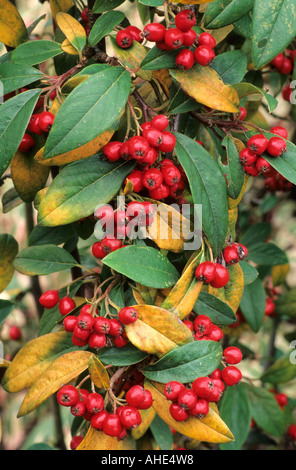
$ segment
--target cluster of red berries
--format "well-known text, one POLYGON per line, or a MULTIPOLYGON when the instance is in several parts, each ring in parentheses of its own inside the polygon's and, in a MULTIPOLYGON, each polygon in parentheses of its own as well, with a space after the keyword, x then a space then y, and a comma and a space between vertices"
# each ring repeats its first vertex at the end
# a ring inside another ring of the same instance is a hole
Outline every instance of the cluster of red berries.
POLYGON ((205 261, 196 268, 195 275, 198 280, 210 285, 215 288, 222 288, 228 283, 229 279, 229 273, 226 267, 219 263, 215 263, 210 261, 205 261))
POLYGON ((284 75, 288 75, 292 73, 294 66, 296 51, 296 50, 293 51, 288 49, 281 53, 276 56, 270 63, 273 69, 274 68, 280 73, 284 75))
POLYGON ((207 340, 219 342, 223 337, 223 331, 216 325, 212 323, 211 319, 207 316, 202 314, 198 315, 192 320, 192 312, 183 322, 193 333, 196 340, 207 340))
MULTIPOLYGON (((127 404, 116 408, 116 412, 110 413, 105 409, 104 399, 102 395, 96 392, 90 392, 86 389, 79 389, 71 385, 65 385, 58 391, 57 396, 58 403, 63 406, 70 407, 71 414, 77 417, 81 417, 90 422, 91 427, 102 432, 106 435, 123 439, 126 435, 128 430, 138 427, 142 423, 142 418, 139 410, 149 409, 153 403, 153 399, 150 391, 145 389, 140 385, 135 385, 128 390, 125 397, 127 404)), ((73 442, 75 448, 82 442, 81 436, 77 441, 73 442)))
POLYGON ((247 145, 240 153, 240 159, 246 174, 254 177, 262 174, 267 177, 276 175, 277 173, 275 169, 270 164, 262 155, 265 151, 270 157, 278 157, 284 154, 287 150, 287 145, 285 140, 288 136, 285 128, 279 126, 271 129, 271 132, 276 135, 269 139, 262 134, 257 134, 253 136, 248 140, 247 145))
POLYGON ((239 263, 239 262, 247 257, 248 252, 247 248, 243 245, 239 243, 231 243, 226 247, 224 248, 223 252, 223 256, 226 263, 230 265, 239 263))
POLYGON ((132 201, 127 205, 126 209, 119 209, 115 211, 111 205, 102 206, 96 209, 94 216, 101 224, 105 235, 102 240, 94 243, 92 247, 92 252, 95 257, 99 259, 102 259, 111 252, 116 250, 122 247, 122 240, 127 237, 134 238, 140 229, 145 228, 153 223, 154 213, 154 205, 148 201, 140 202, 132 201))
POLYGON ((204 418, 209 412, 209 403, 214 402, 218 402, 222 396, 225 389, 225 385, 232 386, 239 383, 242 377, 241 371, 233 364, 238 364, 242 359, 242 354, 239 348, 233 347, 228 347, 223 352, 223 359, 228 365, 221 370, 216 368, 209 376, 196 378, 187 388, 184 384, 177 381, 171 381, 166 384, 164 390, 165 397, 172 402, 169 409, 171 416, 177 421, 185 421, 191 416, 198 418, 204 418))

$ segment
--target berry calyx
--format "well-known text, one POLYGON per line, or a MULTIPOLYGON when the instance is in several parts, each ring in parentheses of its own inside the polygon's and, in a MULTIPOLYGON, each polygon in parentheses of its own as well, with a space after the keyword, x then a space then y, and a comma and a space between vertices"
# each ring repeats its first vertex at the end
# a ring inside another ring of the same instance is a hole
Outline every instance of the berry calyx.
POLYGON ((172 28, 167 30, 166 30, 164 38, 165 43, 172 49, 176 49, 180 48, 183 44, 184 40, 183 33, 179 28, 172 28))
POLYGON ((130 31, 129 32, 126 28, 125 30, 122 30, 118 31, 118 32, 115 39, 118 46, 123 49, 126 49, 131 47, 133 43, 133 36, 130 31))
POLYGON ((256 134, 249 139, 247 143, 248 148, 254 153, 258 155, 262 154, 267 148, 268 146, 268 139, 262 134, 256 134))
POLYGON ((192 409, 195 405, 197 401, 197 396, 195 392, 191 389, 186 389, 182 391, 181 392, 178 397, 178 402, 179 406, 187 411, 192 409))
POLYGON ((57 393, 57 397, 58 403, 62 405, 62 406, 71 407, 80 401, 79 392, 74 386, 70 385, 64 385, 57 393))
POLYGON ((198 280, 201 281, 205 283, 210 283, 215 280, 216 272, 216 264, 209 261, 206 261, 202 263, 196 268, 195 275, 198 280))
POLYGON ((176 421, 181 422, 187 420, 189 417, 189 413, 178 404, 173 402, 170 406, 169 410, 171 415, 176 421))
POLYGON ((92 393, 88 393, 90 394, 86 397, 85 404, 85 405, 88 411, 93 414, 96 414, 103 410, 104 406, 104 401, 103 396, 98 393, 94 392, 92 393))

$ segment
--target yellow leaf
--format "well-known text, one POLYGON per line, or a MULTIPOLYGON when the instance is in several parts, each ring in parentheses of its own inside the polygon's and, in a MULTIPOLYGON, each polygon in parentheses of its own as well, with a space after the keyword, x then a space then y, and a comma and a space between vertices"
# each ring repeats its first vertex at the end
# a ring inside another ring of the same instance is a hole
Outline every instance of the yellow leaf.
POLYGON ((1 359, 0 362, 0 368, 8 368, 11 363, 12 362, 5 359, 1 358, 0 359, 1 359))
POLYGON ((187 71, 175 70, 169 70, 172 76, 180 85, 184 91, 198 102, 217 110, 234 113, 238 112, 239 98, 236 90, 232 87, 224 84, 222 80, 216 71, 209 67, 205 67, 198 65, 196 65, 187 71))
POLYGON ((170 94, 170 88, 172 83, 172 79, 168 70, 169 69, 161 69, 159 70, 154 70, 153 73, 153 77, 157 80, 166 96, 168 98, 170 94))
POLYGON ((229 278, 230 277, 229 281, 225 287, 218 289, 214 288, 209 285, 208 292, 213 295, 219 298, 223 301, 227 303, 233 310, 236 313, 240 304, 244 289, 244 277, 243 272, 239 264, 228 265, 229 278))
POLYGON ((237 206, 232 209, 228 211, 228 225, 227 238, 230 234, 234 240, 236 237, 236 225, 238 217, 238 208, 237 206))
POLYGON ((56 19, 56 17, 57 13, 62 12, 67 12, 73 5, 73 0, 50 0, 50 6, 53 18, 56 19))
POLYGON ((91 356, 89 360, 88 368, 91 379, 94 384, 97 388, 103 388, 106 390, 111 387, 110 386, 110 378, 108 373, 104 366, 99 359, 95 356, 91 356))
POLYGON ((153 397, 153 407, 162 420, 178 432, 193 439, 204 442, 219 443, 225 443, 233 441, 234 439, 233 435, 227 426, 218 414, 217 409, 210 404, 210 410, 207 416, 201 419, 192 417, 183 422, 178 422, 172 418, 169 409, 171 401, 167 400, 163 393, 164 385, 154 382, 145 381, 145 389, 149 389, 153 397))
POLYGON ((153 71, 147 71, 141 70, 141 64, 146 55, 149 50, 138 42, 136 41, 133 42, 132 46, 127 49, 123 49, 118 46, 114 38, 110 37, 113 49, 116 56, 119 61, 123 66, 136 75, 145 80, 150 81, 153 75, 153 71))
POLYGON ((276 286, 282 284, 285 280, 290 270, 290 266, 289 264, 285 264, 283 265, 273 266, 272 269, 272 280, 273 286, 276 286))
POLYGON ((195 255, 189 264, 184 270, 181 277, 177 283, 172 289, 167 297, 162 304, 162 308, 170 311, 176 314, 182 320, 191 312, 195 304, 204 283, 197 281, 195 275, 195 271, 201 259, 202 253, 198 253, 200 254, 195 255))
POLYGON ((218 44, 224 40, 231 32, 234 28, 234 26, 232 25, 227 25, 225 27, 213 30, 205 29, 204 30, 209 33, 213 36, 216 42, 216 44, 218 44))
POLYGON ((39 206, 39 205, 41 201, 45 195, 49 187, 49 186, 45 188, 44 188, 37 193, 35 198, 34 201, 34 207, 37 211, 39 206))
POLYGON ((248 175, 245 174, 244 179, 244 183, 240 194, 237 199, 233 199, 229 197, 228 198, 228 204, 229 210, 231 210, 237 207, 241 201, 244 194, 246 190, 248 181, 248 175))
POLYGON ((32 155, 23 154, 18 150, 11 161, 11 174, 14 185, 21 199, 26 202, 33 202, 38 191, 44 188, 49 175, 49 168, 41 165, 36 161, 34 159, 32 155))
POLYGON ((184 217, 181 213, 174 208, 163 203, 159 203, 152 200, 153 205, 157 205, 157 209, 152 224, 147 229, 150 236, 158 246, 159 248, 178 253, 184 249, 184 241, 189 239, 191 235, 190 228, 190 221, 184 217))
POLYGON ((73 47, 79 51, 83 49, 86 43, 86 33, 84 27, 74 18, 70 15, 66 13, 56 13, 56 20, 59 27, 65 35, 73 47))
POLYGON ((14 237, 8 234, 1 234, 0 237, 0 293, 7 287, 10 282, 12 278, 14 273, 14 269, 13 262, 18 252, 18 244, 14 238, 14 237))
POLYGON ((138 283, 136 283, 136 289, 132 290, 135 294, 136 292, 137 298, 135 296, 137 303, 141 304, 145 304, 154 305, 158 293, 157 289, 144 286, 138 283))
POLYGON ((78 51, 74 48, 68 39, 66 38, 61 45, 61 47, 65 53, 69 54, 70 55, 79 55, 78 51))
POLYGON ((113 450, 117 450, 118 446, 118 441, 116 437, 108 436, 102 432, 98 431, 91 427, 89 429, 85 437, 81 443, 76 450, 107 450, 105 451, 113 450))
POLYGON ((30 341, 17 353, 9 367, 5 373, 2 383, 3 388, 9 392, 18 392, 31 386, 38 378, 54 361, 62 351, 69 347, 71 339, 71 334, 63 331, 48 334, 36 338, 30 341))
POLYGON ((137 450, 136 445, 136 441, 132 437, 128 435, 123 439, 118 442, 118 445, 117 450, 120 451, 126 451, 133 450, 133 451, 137 450))
POLYGON ((10 47, 15 48, 19 45, 24 42, 28 39, 27 29, 17 9, 10 1, 6 0, 1 0, 0 5, 0 41, 4 43, 5 45, 10 47))
POLYGON ((26 415, 34 410, 50 396, 59 390, 64 385, 68 383, 81 374, 88 366, 89 360, 93 353, 86 351, 77 350, 64 354, 56 359, 32 384, 23 401, 19 410, 18 417, 26 415))
POLYGON ((187 343, 193 341, 192 333, 190 331, 175 314, 159 307, 147 305, 138 305, 133 307, 138 311, 138 318, 136 322, 125 326, 126 333, 130 341, 139 349, 150 354, 154 354, 160 357, 179 346, 187 343))
POLYGON ((133 439, 137 440, 141 438, 146 432, 149 428, 152 422, 156 415, 156 412, 153 407, 148 408, 150 409, 145 410, 141 410, 140 412, 142 419, 142 421, 140 425, 136 428, 132 429, 131 434, 133 438, 133 439))

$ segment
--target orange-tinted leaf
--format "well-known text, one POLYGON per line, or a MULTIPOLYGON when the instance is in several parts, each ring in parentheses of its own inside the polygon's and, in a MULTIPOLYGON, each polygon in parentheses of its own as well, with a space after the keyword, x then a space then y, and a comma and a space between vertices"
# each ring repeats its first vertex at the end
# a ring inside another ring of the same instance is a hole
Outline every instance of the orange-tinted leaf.
POLYGON ((60 12, 56 14, 56 21, 59 27, 65 35, 73 47, 79 51, 83 49, 86 43, 86 33, 84 27, 77 20, 67 13, 60 12))
POLYGON ((50 0, 50 6, 53 18, 56 19, 56 17, 57 13, 62 12, 67 12, 73 5, 73 0, 50 0))
POLYGON ((0 41, 4 43, 5 45, 10 47, 15 48, 20 44, 24 42, 28 39, 27 29, 16 7, 8 0, 1 0, 0 5, 0 41))
POLYGON ((233 265, 229 265, 228 268, 230 279, 228 283, 224 288, 216 289, 210 286, 209 287, 209 293, 219 298, 230 306, 235 313, 237 311, 243 294, 244 288, 244 277, 243 272, 239 264, 235 264, 233 265))
POLYGON ((91 379, 97 388, 104 388, 106 391, 110 386, 110 378, 108 373, 104 366, 99 359, 95 356, 91 356, 89 360, 88 368, 91 379))
POLYGON ((287 276, 290 271, 290 266, 289 264, 285 264, 283 265, 273 266, 272 269, 272 280, 273 286, 276 286, 281 284, 285 281, 287 276))
POLYGON ((118 446, 118 441, 116 437, 112 437, 108 436, 102 432, 98 431, 91 427, 89 429, 85 437, 81 443, 77 448, 77 450, 102 450, 106 451, 111 450, 117 450, 118 446))
POLYGON ((141 410, 140 412, 142 419, 142 421, 140 425, 136 428, 132 429, 131 433, 132 437, 136 440, 140 439, 146 432, 150 426, 150 425, 155 417, 156 413, 156 412, 153 407, 148 408, 150 409, 145 410, 141 410))
POLYGON ((74 48, 68 39, 66 38, 61 45, 61 47, 65 53, 69 54, 70 55, 79 55, 78 51, 74 48))

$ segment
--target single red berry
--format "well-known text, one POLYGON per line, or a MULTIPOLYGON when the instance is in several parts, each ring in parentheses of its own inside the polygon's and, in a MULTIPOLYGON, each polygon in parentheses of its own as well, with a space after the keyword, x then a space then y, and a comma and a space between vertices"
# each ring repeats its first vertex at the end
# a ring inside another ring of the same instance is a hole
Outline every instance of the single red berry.
POLYGON ((94 324, 94 320, 93 316, 89 313, 82 311, 81 310, 77 318, 77 326, 83 330, 90 330, 92 329, 94 324))
POLYGON ((140 43, 143 41, 143 37, 141 35, 141 31, 138 27, 131 25, 125 29, 125 30, 130 33, 134 40, 140 43))
POLYGON ((110 331, 111 327, 109 319, 99 316, 94 319, 94 323, 93 327, 95 332, 99 334, 108 334, 110 331))
POLYGON ((113 336, 113 343, 116 348, 122 348, 128 344, 128 339, 123 335, 113 336))
POLYGON ((240 260, 238 249, 236 244, 232 244, 223 249, 223 256, 227 264, 235 264, 239 262, 240 260))
POLYGON ((87 23, 89 21, 88 16, 88 8, 86 7, 81 13, 81 18, 84 23, 87 23))
POLYGON ((161 131, 163 131, 168 127, 169 123, 169 122, 167 118, 164 114, 159 114, 161 115, 154 116, 151 122, 151 126, 161 131))
POLYGON ((115 414, 109 414, 106 418, 103 425, 103 432, 107 435, 112 437, 116 437, 120 435, 122 433, 123 429, 120 418, 117 414, 113 413, 115 414))
POLYGON ((114 141, 112 142, 110 142, 103 147, 102 150, 103 154, 106 156, 109 161, 116 161, 120 159, 121 157, 120 151, 123 144, 121 143, 123 142, 114 141))
POLYGON ((286 394, 284 393, 277 393, 275 396, 275 398, 279 406, 283 409, 288 403, 288 398, 286 394))
POLYGON ((159 187, 163 182, 164 177, 162 172, 156 168, 151 168, 149 169, 143 173, 143 186, 147 188, 148 189, 155 189, 159 187))
POLYGON ((171 28, 167 30, 166 31, 164 38, 165 43, 172 49, 176 49, 180 48, 183 44, 184 40, 183 33, 180 29, 176 28, 171 28))
POLYGON ((144 388, 140 385, 135 385, 127 391, 125 398, 127 402, 129 405, 137 408, 141 405, 145 398, 145 392, 144 388))
POLYGON ((121 323, 125 325, 127 325, 135 322, 138 318, 138 313, 136 309, 132 307, 123 307, 119 312, 118 317, 121 323))
POLYGON ((221 288, 225 286, 228 283, 229 279, 229 273, 227 269, 225 267, 218 263, 215 263, 216 273, 215 271, 215 276, 214 280, 210 283, 212 287, 217 288, 221 288))
POLYGON ((176 403, 172 403, 170 406, 169 410, 171 415, 176 421, 181 422, 187 420, 189 417, 189 415, 187 411, 180 406, 180 405, 176 403))
POLYGON ((290 74, 292 72, 293 68, 293 64, 291 60, 287 57, 284 57, 284 59, 283 63, 279 69, 278 70, 281 74, 286 75, 290 74))
POLYGON ((215 57, 215 53, 212 49, 207 46, 198 46, 195 51, 194 53, 195 59, 198 64, 202 66, 207 66, 211 64, 215 57))
POLYGON ((129 141, 125 141, 127 142, 122 143, 122 145, 119 152, 120 153, 120 157, 124 159, 125 160, 129 160, 131 158, 129 152, 129 141))
POLYGON ((178 54, 176 58, 176 65, 182 70, 188 70, 192 68, 195 62, 195 60, 194 53, 189 49, 182 49, 178 54))
POLYGON ((113 318, 109 320, 110 325, 110 329, 108 334, 115 337, 123 334, 124 328, 123 324, 117 319, 115 318, 113 318))
POLYGON ((246 118, 247 114, 247 112, 245 108, 243 107, 239 107, 240 113, 236 115, 236 118, 240 120, 241 121, 242 121, 246 118))
POLYGON ((283 53, 281 53, 277 55, 270 63, 272 65, 276 68, 279 69, 281 68, 284 62, 285 57, 283 53))
POLYGON ((133 186, 133 190, 135 193, 139 193, 143 188, 143 185, 142 180, 143 172, 139 170, 135 170, 126 178, 125 183, 126 185, 129 179, 133 186))
POLYGON ((176 27, 180 29, 183 33, 189 30, 195 25, 196 21, 196 17, 193 11, 189 9, 184 9, 177 14, 175 18, 175 23, 176 27))
POLYGON ((101 243, 102 245, 102 247, 106 255, 117 250, 118 249, 122 246, 122 241, 119 239, 118 239, 112 235, 106 235, 103 239, 101 243))
POLYGON ((156 188, 149 189, 149 196, 153 199, 157 200, 166 199, 169 195, 169 187, 164 183, 162 183, 156 188))
POLYGON ((249 176, 255 177, 259 175, 259 172, 255 164, 251 165, 243 165, 244 172, 249 176))
POLYGON ((288 434, 290 438, 294 441, 296 441, 296 424, 291 424, 288 429, 288 434))
POLYGON ((163 139, 163 140, 159 147, 158 148, 161 152, 168 153, 173 151, 175 147, 176 141, 176 137, 169 131, 163 131, 162 135, 163 139))
POLYGON ((255 164, 258 158, 258 155, 250 150, 250 149, 246 147, 240 152, 239 157, 243 165, 247 165, 249 166, 255 164))
POLYGON ((225 360, 227 364, 231 364, 232 365, 237 364, 241 362, 243 356, 241 351, 239 348, 232 346, 231 346, 224 349, 223 354, 225 360))
POLYGON ((195 332, 200 334, 201 336, 203 335, 207 335, 210 330, 211 326, 212 326, 212 322, 208 316, 201 314, 194 319, 193 326, 195 332))
POLYGON ((147 155, 150 149, 150 146, 146 138, 142 136, 135 136, 130 139, 129 138, 128 145, 129 153, 130 157, 139 161, 143 160, 147 155))
POLYGON ((84 438, 81 436, 73 436, 70 442, 70 449, 72 450, 76 450, 79 445, 80 445, 84 438))
POLYGON ((50 131, 54 122, 55 116, 54 114, 48 111, 42 111, 44 112, 40 113, 39 124, 41 130, 46 133, 50 131))
POLYGON ((183 324, 189 328, 191 332, 192 330, 192 333, 194 329, 193 328, 193 322, 189 320, 185 320, 184 319, 183 324))
POLYGON ((270 316, 274 316, 275 310, 275 304, 274 299, 269 297, 270 298, 266 298, 265 315, 270 316))
POLYGON ((98 309, 92 304, 86 304, 84 305, 83 305, 80 311, 81 314, 88 313, 86 314, 91 314, 91 315, 95 313, 96 314, 98 314, 98 309))
POLYGON ((150 391, 149 390, 145 390, 145 397, 144 399, 138 407, 139 410, 143 410, 148 409, 152 406, 153 402, 153 397, 150 391))
POLYGON ((78 326, 78 322, 74 327, 73 332, 73 336, 79 340, 81 341, 85 341, 88 340, 89 336, 91 332, 90 330, 81 328, 78 326))
POLYGON ((86 407, 84 402, 82 401, 78 401, 76 404, 71 407, 71 414, 77 417, 79 417, 83 416, 86 410, 86 407))
POLYGON ((58 304, 59 300, 59 294, 58 290, 48 290, 41 295, 39 299, 39 302, 44 308, 49 309, 53 308, 58 304))
POLYGON ((164 394, 166 398, 172 401, 177 401, 180 394, 186 388, 185 385, 180 382, 176 381, 169 381, 165 386, 164 390, 164 394))
POLYGON ((159 49, 163 51, 167 51, 172 50, 172 48, 166 44, 167 43, 163 40, 161 41, 159 41, 155 43, 155 46, 159 49))
POLYGON ((71 407, 80 401, 79 392, 74 386, 70 385, 64 385, 57 393, 57 397, 58 403, 62 405, 63 406, 71 407))
POLYGON ((74 300, 68 296, 64 297, 59 301, 59 310, 61 314, 62 315, 64 316, 71 312, 76 306, 76 304, 74 300))
POLYGON ((32 136, 26 133, 25 133, 18 148, 19 151, 23 153, 26 153, 30 151, 35 145, 35 141, 32 136))
POLYGON ((41 130, 39 122, 40 116, 40 114, 33 114, 30 119, 29 122, 27 129, 30 132, 37 135, 42 135, 43 133, 42 128, 41 130))
POLYGON ((103 410, 104 406, 104 401, 103 397, 99 393, 93 392, 88 395, 85 401, 85 404, 87 409, 90 413, 95 414, 103 410))
POLYGON ((195 275, 198 280, 203 282, 206 283, 210 283, 215 279, 216 271, 216 264, 209 261, 206 261, 202 263, 196 268, 195 275))
POLYGON ((213 380, 208 377, 200 377, 196 379, 195 379, 192 384, 192 388, 199 398, 202 398, 210 402, 215 402, 219 400, 220 398, 220 392, 219 388, 214 385, 213 380))
POLYGON ((141 424, 142 420, 141 414, 140 413, 138 409, 132 406, 127 405, 122 407, 121 406, 120 419, 120 420, 125 429, 129 430, 137 427, 141 424))
POLYGON ((247 143, 248 148, 254 153, 258 155, 262 154, 267 148, 268 144, 268 139, 262 134, 256 134, 249 139, 247 143))
POLYGON ((159 153, 157 149, 153 147, 151 147, 148 152, 144 159, 143 159, 142 163, 145 163, 149 165, 153 165, 154 161, 155 162, 159 155, 159 153))
POLYGON ((226 366, 222 371, 222 379, 225 383, 226 385, 231 386, 232 386, 241 381, 242 375, 241 371, 235 366, 226 366))
POLYGON ((223 338, 223 331, 218 326, 213 324, 210 328, 207 334, 207 339, 209 340, 218 342, 219 341, 223 338))
POLYGON ((183 46, 188 47, 192 47, 190 46, 194 45, 197 40, 197 34, 194 29, 190 29, 188 31, 184 32, 183 33, 183 46))
POLYGON ((284 100, 289 102, 291 101, 292 89, 290 85, 291 84, 287 85, 282 89, 282 96, 284 100))
POLYGON ((15 325, 11 325, 9 329, 9 338, 12 340, 16 340, 14 341, 20 340, 22 336, 22 332, 21 332, 20 328, 15 325))
POLYGON ((163 167, 162 167, 161 171, 163 176, 164 181, 167 186, 171 186, 181 181, 181 174, 177 167, 174 165, 168 165, 163 167))
POLYGON ((266 178, 264 183, 265 189, 273 192, 277 190, 277 178, 273 176, 274 177, 270 177, 266 178))
POLYGON ((83 347, 87 345, 88 343, 88 338, 84 340, 79 338, 75 337, 73 333, 72 339, 72 343, 74 346, 83 347))
POLYGON ((287 150, 287 145, 285 141, 282 138, 278 137, 273 137, 268 141, 267 152, 268 154, 274 157, 278 157, 284 154, 287 150))
POLYGON ((209 33, 208 32, 204 32, 198 35, 198 46, 206 46, 212 49, 214 49, 216 45, 216 41, 214 37, 209 33))
POLYGON ((99 242, 95 242, 92 246, 92 253, 95 258, 99 259, 103 259, 106 255, 106 254, 102 246, 102 245, 101 241, 97 241, 99 242))
POLYGON ((221 379, 222 377, 222 372, 221 370, 217 368, 217 369, 214 370, 209 376, 210 378, 215 379, 221 379))
POLYGON ((99 430, 103 430, 104 423, 106 419, 109 414, 106 410, 101 410, 103 411, 100 411, 96 414, 92 416, 90 423, 92 428, 99 430))
POLYGON ((150 23, 144 27, 143 34, 146 39, 151 42, 159 42, 164 40, 164 35, 165 37, 166 30, 165 26, 159 23, 150 23))
POLYGON ((266 159, 262 157, 257 158, 256 167, 258 169, 259 173, 263 174, 265 176, 274 176, 276 173, 276 171, 266 159))
POLYGON ((177 199, 181 197, 186 187, 184 182, 182 180, 176 183, 175 183, 169 187, 170 192, 170 196, 175 199, 177 199))
POLYGON ((95 349, 99 349, 105 347, 107 343, 105 334, 103 334, 92 332, 94 333, 91 333, 88 339, 88 343, 90 348, 95 349))
POLYGON ((195 405, 197 401, 197 396, 195 392, 191 389, 186 389, 185 387, 185 390, 181 391, 178 397, 178 403, 180 407, 188 411, 192 409, 195 405))
POLYGON ((163 140, 162 133, 160 130, 155 128, 151 126, 149 129, 144 130, 142 134, 147 140, 150 146, 156 149, 160 146, 163 140))
POLYGON ((199 398, 196 403, 194 407, 190 410, 189 411, 189 415, 193 416, 197 418, 204 418, 209 412, 209 403, 207 400, 200 398, 199 398))
POLYGON ((132 46, 133 42, 133 36, 130 31, 129 31, 125 29, 118 31, 118 32, 115 39, 116 39, 116 42, 120 48, 125 49, 129 48, 132 46))
POLYGON ((288 132, 284 127, 280 126, 275 126, 270 129, 270 132, 286 139, 288 138, 288 132))

